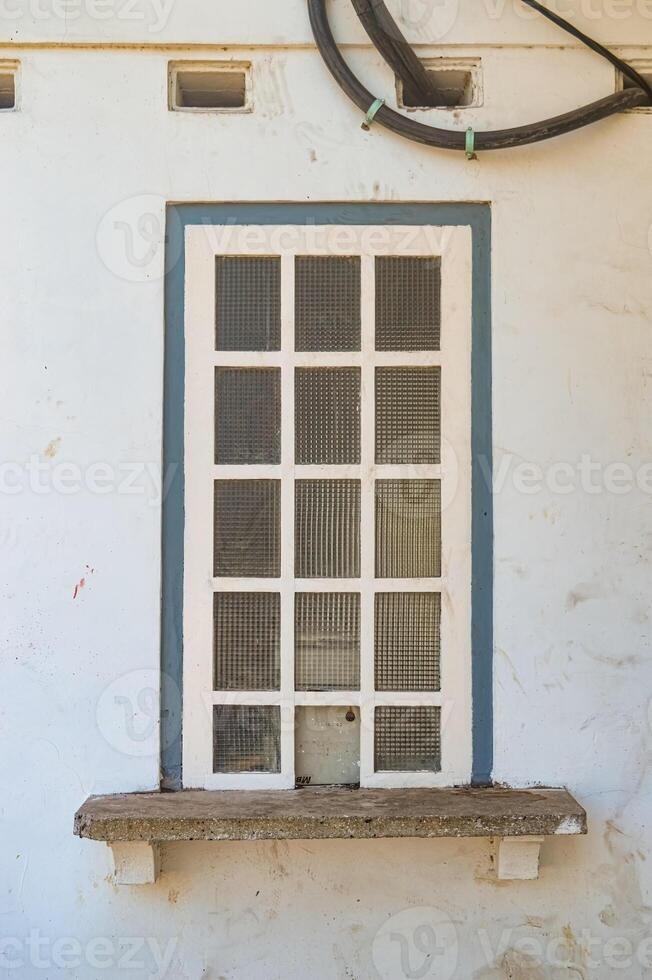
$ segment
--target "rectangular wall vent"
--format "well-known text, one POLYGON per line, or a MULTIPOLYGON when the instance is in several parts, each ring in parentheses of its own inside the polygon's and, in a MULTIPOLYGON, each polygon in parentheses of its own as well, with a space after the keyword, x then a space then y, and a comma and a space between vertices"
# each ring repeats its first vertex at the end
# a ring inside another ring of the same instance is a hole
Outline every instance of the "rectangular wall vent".
POLYGON ((423 62, 433 85, 433 95, 427 99, 412 87, 397 79, 397 90, 399 106, 408 109, 475 107, 482 104, 481 64, 479 60, 440 58, 423 62))
POLYGON ((11 111, 17 109, 17 66, 14 64, 9 64, 0 62, 0 111, 11 111))
POLYGON ((247 63, 223 62, 178 62, 169 65, 169 106, 170 110, 195 112, 216 111, 242 112, 251 110, 251 65, 247 63))
MULTIPOLYGON (((644 60, 634 60, 628 61, 635 70, 652 86, 652 60, 648 59, 644 60)), ((620 91, 639 87, 634 82, 620 72, 617 72, 617 90, 620 91)), ((643 105, 628 111, 643 112, 652 112, 652 105, 643 105)))

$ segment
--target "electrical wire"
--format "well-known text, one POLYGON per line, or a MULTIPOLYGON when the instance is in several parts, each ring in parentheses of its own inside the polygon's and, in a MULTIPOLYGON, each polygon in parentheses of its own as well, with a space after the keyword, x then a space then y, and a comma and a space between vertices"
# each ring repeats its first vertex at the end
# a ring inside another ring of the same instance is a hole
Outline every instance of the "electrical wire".
POLYGON ((591 38, 566 20, 547 8, 536 0, 520 0, 525 4, 536 11, 579 40, 586 46, 614 65, 619 71, 647 94, 648 100, 652 105, 652 87, 641 74, 626 62, 621 59, 603 45, 591 38))
MULTIPOLYGON (((629 108, 652 104, 652 88, 638 72, 607 49, 534 0, 523 0, 613 64, 637 86, 610 95, 578 109, 532 124, 500 130, 478 131, 473 134, 474 150, 503 149, 535 143, 571 132, 629 108)), ((310 20, 317 47, 331 74, 350 99, 366 114, 375 105, 374 121, 397 134, 416 142, 445 149, 462 150, 468 149, 467 133, 430 126, 408 118, 384 104, 377 108, 378 99, 360 81, 345 61, 334 38, 327 13, 327 0, 307 0, 310 20)), ((372 41, 398 76, 423 91, 424 81, 415 65, 419 60, 399 29, 382 0, 353 0, 353 4, 372 41)))
POLYGON ((374 0, 352 0, 353 6, 367 33, 378 50, 405 86, 410 86, 423 100, 423 105, 430 105, 436 96, 436 90, 431 75, 400 31, 385 4, 374 0))
MULTIPOLYGON (((412 86, 424 100, 423 105, 429 105, 431 96, 435 93, 431 76, 403 35, 383 0, 352 0, 353 6, 370 38, 403 83, 412 86)), ((652 87, 640 73, 609 50, 536 0, 520 0, 526 5, 533 9, 579 40, 585 45, 615 66, 637 86, 645 91, 652 103, 652 87)))

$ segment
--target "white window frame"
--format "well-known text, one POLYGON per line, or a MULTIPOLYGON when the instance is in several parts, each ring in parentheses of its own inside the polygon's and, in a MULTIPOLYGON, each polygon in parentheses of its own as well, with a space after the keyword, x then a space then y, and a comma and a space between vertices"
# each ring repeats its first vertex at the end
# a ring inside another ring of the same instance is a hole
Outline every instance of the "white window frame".
POLYGON ((185 330, 185 477, 183 725, 183 786, 210 789, 294 789, 294 708, 299 705, 353 705, 361 710, 360 783, 362 788, 436 787, 470 783, 472 764, 471 655, 471 300, 472 234, 469 227, 433 226, 201 226, 186 227, 185 330), (213 692, 213 596, 215 591, 269 591, 281 593, 281 683, 279 692, 213 692), (213 579, 213 481, 218 478, 281 479, 281 578, 213 579), (441 691, 434 693, 374 692, 374 593, 394 591, 441 591, 441 691), (442 574, 440 579, 374 579, 375 518, 374 479, 441 478, 442 512, 442 574), (357 579, 294 579, 294 480, 316 478, 361 478, 361 577, 357 579), (361 466, 294 466, 294 371, 297 366, 357 366, 361 368, 361 466), (282 418, 281 465, 214 465, 214 371, 216 366, 281 367, 282 418), (361 593, 360 691, 298 692, 294 691, 294 593, 319 591, 361 593), (442 465, 375 465, 375 367, 441 365, 442 465), (353 255, 361 257, 361 352, 294 352, 294 260, 297 255, 353 255), (218 255, 281 256, 281 352, 228 352, 215 350, 215 260, 218 255), (441 257, 441 352, 375 352, 375 257, 387 255, 441 257), (281 710, 281 771, 277 773, 213 774, 213 705, 279 705, 281 710), (374 708, 384 705, 433 705, 441 707, 441 772, 374 772, 374 708))

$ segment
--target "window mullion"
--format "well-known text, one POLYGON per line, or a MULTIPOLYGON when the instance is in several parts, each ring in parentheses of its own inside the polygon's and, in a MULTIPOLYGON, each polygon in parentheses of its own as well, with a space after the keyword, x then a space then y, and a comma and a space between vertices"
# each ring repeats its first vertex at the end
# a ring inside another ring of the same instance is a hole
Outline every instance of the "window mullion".
POLYGON ((295 447, 294 429, 295 425, 294 368, 294 287, 295 281, 294 254, 288 252, 282 255, 281 266, 281 380, 282 400, 281 423, 281 576, 280 584, 281 600, 281 772, 285 786, 294 786, 295 777, 294 734, 295 701, 294 696, 294 553, 294 511, 295 447))
POLYGON ((375 360, 375 276, 373 255, 362 254, 361 265, 362 372, 361 403, 361 555, 360 688, 361 722, 360 764, 362 786, 374 771, 374 608, 375 542, 374 489, 375 441, 375 360))

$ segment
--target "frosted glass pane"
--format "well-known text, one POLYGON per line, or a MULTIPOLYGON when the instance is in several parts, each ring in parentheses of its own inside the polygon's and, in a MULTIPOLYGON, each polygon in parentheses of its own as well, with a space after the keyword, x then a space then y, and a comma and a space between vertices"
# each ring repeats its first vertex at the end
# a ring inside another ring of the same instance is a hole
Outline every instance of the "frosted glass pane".
POLYGON ((216 690, 278 690, 280 686, 280 595, 276 593, 217 593, 214 597, 214 643, 215 671, 214 686, 216 690))
POLYGON ((217 368, 215 374, 215 463, 223 465, 260 464, 279 464, 281 455, 281 373, 279 368, 217 368))
POLYGON ((360 573, 360 480, 298 480, 295 485, 295 576, 300 577, 358 577, 360 573))
POLYGON ((376 277, 376 350, 381 351, 405 351, 440 350, 441 297, 441 276, 440 259, 435 257, 392 257, 376 257, 375 271, 376 277))
POLYGON ((375 597, 375 682, 377 691, 437 691, 440 687, 440 632, 441 596, 437 593, 401 593, 378 593, 375 597))
POLYGON ((297 464, 355 464, 360 462, 360 368, 297 368, 295 374, 295 452, 297 464))
POLYGON ((259 577, 280 577, 280 480, 216 480, 214 495, 214 576, 259 577))
POLYGON ((268 772, 280 772, 280 706, 216 705, 213 712, 213 768, 215 773, 268 772))
POLYGON ((297 351, 360 351, 361 320, 360 305, 360 257, 320 256, 297 256, 295 267, 295 346, 297 351))
POLYGON ((281 265, 279 257, 229 256, 216 256, 216 350, 235 351, 264 351, 281 350, 281 265))
POLYGON ((376 464, 438 464, 440 460, 441 428, 440 401, 440 367, 383 367, 376 369, 375 380, 376 407, 375 450, 376 464))
POLYGON ((355 690, 359 688, 360 678, 359 652, 360 640, 360 595, 355 593, 298 593, 295 597, 295 669, 297 690, 355 690))
POLYGON ((376 578, 388 578, 440 577, 441 572, 441 489, 439 480, 378 480, 375 487, 376 509, 376 578))
POLYGON ((375 771, 441 771, 441 711, 439 707, 427 706, 422 707, 410 706, 384 706, 375 708, 375 771))

